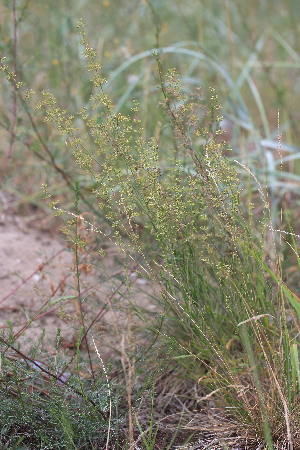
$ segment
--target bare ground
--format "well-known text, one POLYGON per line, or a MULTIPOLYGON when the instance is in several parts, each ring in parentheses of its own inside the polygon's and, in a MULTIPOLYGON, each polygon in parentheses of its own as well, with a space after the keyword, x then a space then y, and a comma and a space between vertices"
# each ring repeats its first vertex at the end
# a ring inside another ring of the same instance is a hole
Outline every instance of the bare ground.
POLYGON ((24 353, 28 353, 45 332, 42 346, 45 351, 53 354, 57 340, 57 330, 60 329, 59 345, 61 350, 68 351, 74 349, 80 325, 84 325, 87 332, 89 347, 93 349, 92 334, 103 359, 119 358, 120 343, 128 333, 128 316, 130 318, 132 329, 138 325, 130 312, 129 300, 140 308, 151 312, 158 309, 150 296, 155 294, 155 288, 133 271, 128 274, 132 284, 130 295, 124 284, 118 260, 119 256, 115 248, 108 247, 105 251, 104 265, 95 264, 88 254, 80 253, 81 262, 79 266, 82 304, 81 310, 78 300, 76 277, 74 273, 74 256, 62 235, 30 227, 25 221, 17 217, 10 218, 3 216, 0 220, 0 329, 6 337, 10 332, 14 334, 24 353))

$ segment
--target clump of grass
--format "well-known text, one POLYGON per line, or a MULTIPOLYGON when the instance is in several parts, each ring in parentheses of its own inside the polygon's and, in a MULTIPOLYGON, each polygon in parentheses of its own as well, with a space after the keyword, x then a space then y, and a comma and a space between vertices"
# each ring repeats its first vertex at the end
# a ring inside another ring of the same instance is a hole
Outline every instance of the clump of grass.
MULTIPOLYGON (((190 95, 184 94, 176 70, 170 70, 165 77, 160 58, 155 53, 162 96, 160 106, 167 118, 166 143, 168 150, 168 160, 160 158, 160 146, 155 138, 145 139, 137 103, 132 106, 131 117, 116 113, 112 102, 106 93, 96 53, 89 45, 82 20, 79 26, 93 86, 91 107, 79 110, 79 117, 85 124, 85 133, 74 124, 74 117, 58 107, 55 98, 46 90, 38 107, 46 111, 46 123, 55 123, 59 131, 67 137, 67 144, 79 166, 91 180, 95 204, 112 228, 111 238, 122 252, 124 284, 131 294, 128 271, 132 262, 141 274, 155 282, 160 290, 162 313, 151 326, 167 348, 171 360, 186 370, 186 378, 198 381, 204 396, 197 401, 202 407, 211 398, 222 415, 213 417, 216 426, 207 425, 219 439, 235 434, 237 438, 250 440, 260 446, 262 442, 270 449, 280 446, 288 449, 299 448, 299 416, 298 401, 299 377, 297 316, 299 312, 298 299, 282 281, 280 259, 269 244, 273 231, 267 197, 258 183, 263 214, 259 218, 254 215, 252 205, 247 209, 240 205, 240 178, 235 163, 224 155, 224 145, 220 141, 218 96, 213 88, 207 102, 198 88, 190 95), (287 314, 291 314, 292 321, 287 322, 287 314)), ((22 405, 15 422, 5 422, 5 436, 14 427, 14 440, 42 408, 47 418, 47 428, 36 422, 34 438, 48 446, 50 428, 55 431, 55 438, 63 448, 73 448, 77 445, 93 445, 84 433, 95 434, 101 422, 101 430, 107 430, 109 417, 94 409, 104 385, 95 379, 91 393, 80 379, 67 385, 64 394, 69 390, 79 395, 81 401, 70 406, 55 383, 51 384, 51 400, 41 402, 39 397, 30 396, 34 401, 31 409, 23 400, 29 397, 26 384, 20 377, 24 362, 32 362, 10 342, 4 340, 4 344, 24 359, 22 364, 6 358, 4 363, 13 365, 13 384, 6 393, 17 392, 16 399, 2 402, 7 410, 22 405), (79 431, 74 405, 80 420, 85 417, 89 425, 79 431)), ((133 450, 136 427, 141 433, 139 440, 148 448, 153 448, 155 439, 154 425, 151 416, 148 442, 138 417, 135 422, 132 396, 136 357, 129 326, 128 343, 122 334, 121 362, 125 378, 129 426, 129 445, 133 450)), ((81 305, 83 301, 80 284, 79 249, 87 246, 77 226, 77 219, 84 219, 80 212, 81 191, 75 183, 75 208, 65 230, 75 254, 80 329, 76 356, 83 337, 89 346, 81 305)), ((85 221, 87 228, 105 237, 103 229, 85 221)), ((106 391, 104 402, 110 403, 111 388, 106 379, 106 391)), ((65 213, 54 201, 50 204, 60 215, 65 213)), ((147 353, 141 357, 147 371, 147 353)), ((49 375, 58 382, 55 369, 49 375)))
MULTIPOLYGON (((46 109, 46 122, 55 122, 60 131, 69 136, 68 145, 78 163, 92 178, 95 185, 94 193, 105 216, 111 221, 114 240, 124 253, 124 259, 140 261, 140 272, 157 283, 160 289, 166 326, 157 330, 171 346, 173 359, 186 368, 187 376, 197 380, 206 392, 200 403, 212 397, 222 411, 224 423, 228 429, 228 419, 232 424, 230 431, 264 443, 270 449, 279 445, 285 448, 299 448, 299 434, 297 342, 296 322, 287 323, 286 316, 292 304, 297 314, 297 298, 283 283, 280 273, 280 259, 267 244, 272 229, 267 198, 259 184, 263 214, 258 218, 254 216, 251 205, 247 211, 240 206, 239 176, 235 164, 224 156, 224 144, 219 142, 219 109, 216 92, 212 88, 209 108, 198 89, 190 97, 182 93, 181 85, 175 70, 170 70, 165 79, 160 60, 156 54, 161 89, 163 96, 161 106, 168 116, 173 138, 169 145, 169 159, 162 164, 156 139, 144 140, 138 116, 132 119, 114 111, 113 104, 104 91, 104 82, 94 50, 89 47, 83 23, 79 25, 95 92, 92 97, 93 116, 84 108, 79 113, 86 124, 88 136, 83 136, 73 124, 73 118, 57 107, 55 100, 49 92, 43 92, 44 99, 38 106, 46 109), (136 224, 141 224, 149 233, 147 239, 141 239, 136 224), (89 146, 89 134, 98 146, 96 154, 89 146), (272 287, 270 277, 277 282, 278 288, 272 287), (272 264, 269 260, 270 255, 276 255, 272 264)), ((139 113, 135 105, 131 111, 139 113)))

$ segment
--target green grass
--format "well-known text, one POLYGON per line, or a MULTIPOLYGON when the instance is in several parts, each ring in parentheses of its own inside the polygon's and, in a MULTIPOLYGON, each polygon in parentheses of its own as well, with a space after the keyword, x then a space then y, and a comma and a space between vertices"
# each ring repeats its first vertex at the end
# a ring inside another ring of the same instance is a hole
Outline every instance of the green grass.
MULTIPOLYGON (((281 2, 229 2, 187 1, 183 9, 181 2, 125 2, 117 9, 112 2, 48 2, 37 7, 14 0, 12 6, 3 4, 2 49, 8 59, 2 61, 3 81, 1 121, 4 145, 1 189, 16 196, 15 208, 22 212, 31 203, 46 211, 46 203, 32 186, 42 185, 54 211, 66 220, 64 231, 74 256, 74 275, 79 317, 71 322, 78 334, 73 356, 58 351, 44 359, 42 341, 32 348, 30 356, 23 354, 16 335, 1 336, 2 358, 1 444, 7 448, 130 448, 154 449, 164 421, 170 415, 177 426, 176 433, 184 443, 184 413, 190 421, 196 414, 191 408, 214 414, 194 429, 209 431, 226 446, 226 438, 250 439, 256 447, 299 449, 299 299, 296 294, 297 280, 288 274, 291 266, 299 266, 297 244, 299 200, 296 196, 299 183, 297 81, 299 34, 295 18, 299 9, 297 1, 284 8, 281 2), (120 251, 118 279, 106 278, 112 293, 107 302, 120 348, 120 363, 111 377, 106 365, 92 345, 91 326, 82 306, 89 305, 89 295, 81 277, 82 254, 87 254, 95 267, 104 271, 102 244, 110 240, 120 251), (135 305, 131 274, 136 271, 157 286, 156 299, 161 311, 151 316, 135 305), (156 404, 155 389, 163 373, 174 383, 187 388, 156 404), (230 153, 219 129, 223 114, 232 122, 230 153), (120 323, 112 311, 122 311, 122 299, 128 299, 133 308, 126 307, 127 327, 120 323), (189 410, 183 401, 181 412, 175 405, 180 396, 189 398, 189 410), (72 377, 61 385, 59 376, 72 368, 72 377), (134 314, 143 322, 143 331, 132 326, 134 314), (94 214, 89 222, 82 220, 82 212, 94 214), (138 346, 142 337, 148 348, 138 346), (27 95, 26 88, 36 91, 27 95)), ((164 448, 174 445, 169 439, 164 448)), ((53 307, 53 298, 46 305, 53 307)))

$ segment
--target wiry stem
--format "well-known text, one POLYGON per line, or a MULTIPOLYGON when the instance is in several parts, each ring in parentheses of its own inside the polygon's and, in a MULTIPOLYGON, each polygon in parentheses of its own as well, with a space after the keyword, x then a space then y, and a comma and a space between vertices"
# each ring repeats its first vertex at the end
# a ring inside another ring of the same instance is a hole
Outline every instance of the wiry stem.
POLYGON ((5 161, 3 166, 2 171, 0 178, 0 188, 2 186, 9 162, 12 156, 16 133, 17 113, 17 24, 17 17, 16 4, 16 0, 13 0, 13 18, 14 34, 13 53, 14 69, 14 73, 12 78, 13 90, 13 106, 11 127, 10 131, 10 135, 9 146, 5 161))

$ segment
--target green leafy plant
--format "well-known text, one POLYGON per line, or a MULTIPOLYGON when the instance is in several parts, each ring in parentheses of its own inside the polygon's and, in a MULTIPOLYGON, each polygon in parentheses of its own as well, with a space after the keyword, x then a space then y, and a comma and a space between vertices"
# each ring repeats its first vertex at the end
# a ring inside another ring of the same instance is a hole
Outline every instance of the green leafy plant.
MULTIPOLYGON (((96 54, 89 46, 83 24, 79 22, 89 70, 93 73, 91 80, 96 91, 92 98, 95 115, 90 115, 85 108, 80 113, 98 148, 96 153, 90 149, 87 138, 80 136, 78 128, 74 127, 71 117, 57 107, 53 96, 47 91, 39 107, 45 108, 47 122, 55 122, 59 130, 69 136, 68 144, 80 166, 93 178, 95 185, 94 193, 104 214, 111 221, 114 232, 113 238, 124 253, 124 257, 137 261, 144 257, 139 269, 160 286, 166 326, 160 333, 170 341, 175 352, 174 358, 186 367, 188 376, 199 380, 207 391, 203 401, 214 395, 222 408, 227 426, 229 417, 235 429, 243 430, 249 438, 264 440, 268 448, 287 442, 289 448, 297 446, 299 429, 297 402, 297 344, 286 321, 285 294, 293 306, 297 305, 294 295, 280 282, 281 289, 278 294, 267 278, 268 273, 277 280, 281 279, 279 274, 275 276, 267 265, 266 237, 272 232, 268 203, 260 185, 258 185, 264 213, 260 218, 254 217, 251 209, 243 210, 239 202, 239 176, 233 162, 223 155, 224 145, 216 140, 220 134, 217 97, 213 88, 211 92, 211 108, 207 107, 199 90, 189 96, 182 93, 181 85, 175 70, 169 71, 165 79, 160 59, 154 54, 157 61, 160 85, 163 96, 162 106, 169 117, 173 136, 168 164, 160 162, 159 147, 155 139, 144 141, 138 118, 132 119, 114 111, 111 101, 105 93, 96 54), (149 233, 149 239, 143 240, 135 228, 139 222, 149 233)), ((132 112, 138 111, 134 105, 132 112)))
MULTIPOLYGON (((62 365, 51 359, 48 368, 36 363, 37 348, 32 349, 34 358, 23 354, 18 347, 18 337, 26 328, 1 340, 3 348, 4 385, 2 427, 3 446, 16 446, 30 441, 44 448, 65 448, 110 446, 108 430, 118 429, 118 417, 113 420, 113 388, 110 380, 96 377, 88 338, 90 329, 81 306, 87 299, 82 290, 80 266, 82 248, 96 263, 95 250, 89 249, 79 221, 97 237, 113 240, 122 255, 121 281, 112 294, 131 297, 131 275, 133 268, 158 286, 161 309, 156 321, 147 324, 174 367, 184 367, 187 379, 198 382, 202 395, 197 401, 204 409, 210 400, 222 414, 213 418, 217 426, 206 424, 220 440, 233 436, 272 448, 299 448, 299 417, 298 396, 299 388, 298 333, 299 299, 282 278, 281 248, 272 225, 273 219, 268 199, 256 177, 243 163, 238 164, 223 154, 228 150, 222 141, 218 97, 212 88, 208 101, 198 88, 191 94, 183 88, 175 68, 164 73, 162 61, 166 54, 184 54, 197 60, 203 60, 220 72, 237 96, 241 112, 243 104, 237 88, 246 80, 251 87, 270 146, 275 144, 271 139, 265 107, 245 65, 236 85, 222 66, 204 53, 176 46, 159 48, 131 58, 112 74, 110 82, 137 61, 152 55, 158 70, 157 81, 161 97, 158 123, 159 137, 148 137, 141 123, 139 105, 130 98, 130 86, 115 107, 106 90, 109 86, 102 75, 96 52, 89 46, 84 23, 80 21, 81 42, 92 82, 90 103, 79 110, 78 115, 59 106, 50 91, 43 91, 43 99, 38 106, 45 113, 47 127, 54 123, 62 135, 57 142, 67 141, 88 192, 88 200, 80 184, 66 175, 45 147, 52 164, 76 194, 74 209, 59 209, 57 197, 50 204, 58 215, 67 215, 65 233, 74 253, 78 322, 74 361, 78 375, 82 364, 80 346, 86 343, 88 364, 93 380, 92 387, 77 375, 59 386, 62 365), (35 394, 36 367, 48 378, 49 397, 45 399, 35 394), (245 171, 249 181, 249 208, 241 205, 241 168, 245 171), (85 220, 81 209, 82 201, 101 221, 100 225, 85 220), (255 201, 260 204, 260 215, 253 211, 252 189, 256 189, 255 201), (120 112, 125 103, 130 105, 128 116, 120 112)), ((147 436, 138 417, 134 426, 134 380, 137 361, 142 363, 146 372, 157 348, 152 342, 147 352, 138 357, 134 343, 128 341, 117 331, 122 340, 121 361, 126 384, 125 402, 128 414, 129 444, 133 449, 136 431, 146 449, 155 448, 157 427, 151 414, 147 436)), ((270 194, 273 202, 276 185, 276 163, 269 156, 270 194)), ((16 72, 12 77, 14 107, 19 93, 16 72)), ((15 110, 10 131, 14 138, 17 115, 15 110)), ((261 39, 252 58, 257 57, 265 42, 261 39)), ((12 155, 13 139, 6 156, 8 163, 12 155)), ((30 122, 32 116, 23 98, 30 122)), ((286 50, 290 50, 286 42, 281 40, 286 50)), ((56 302, 69 300, 61 296, 56 302)), ((134 310, 143 317, 136 305, 134 310)), ((18 55, 13 51, 14 63, 18 55)), ((2 68, 10 75, 4 63, 2 68)))

